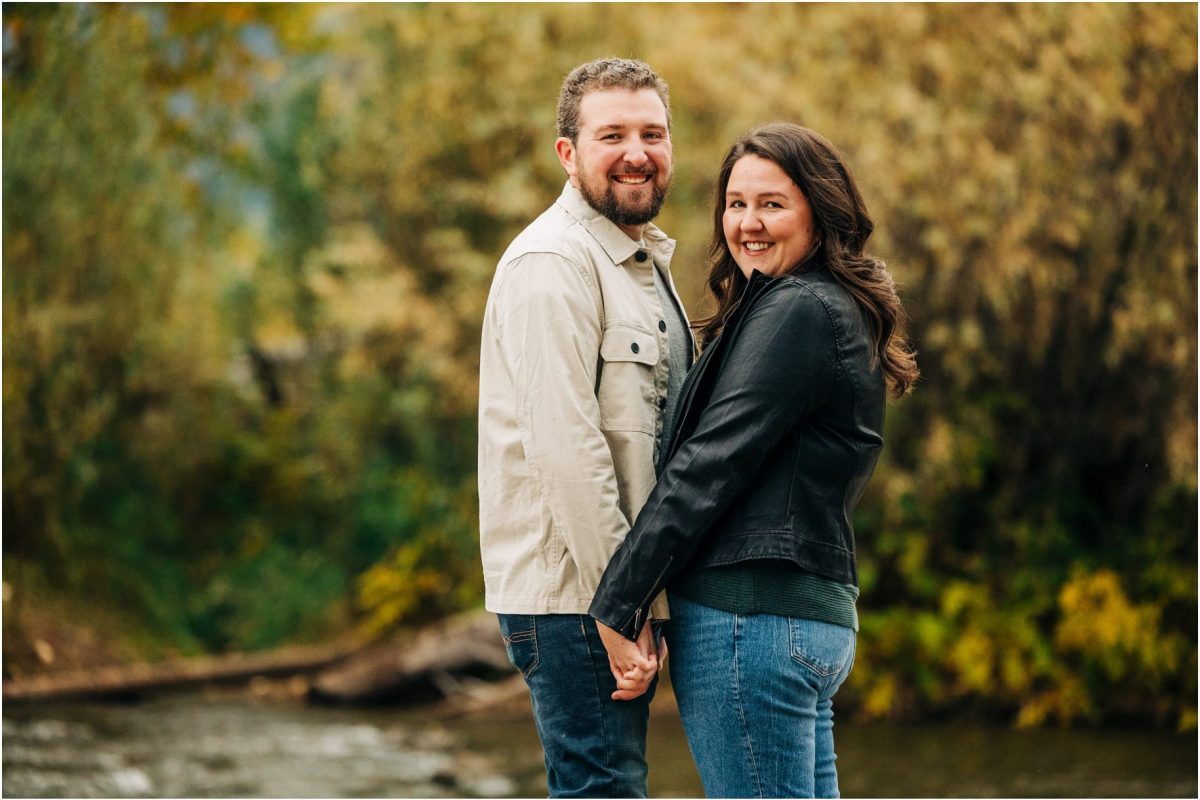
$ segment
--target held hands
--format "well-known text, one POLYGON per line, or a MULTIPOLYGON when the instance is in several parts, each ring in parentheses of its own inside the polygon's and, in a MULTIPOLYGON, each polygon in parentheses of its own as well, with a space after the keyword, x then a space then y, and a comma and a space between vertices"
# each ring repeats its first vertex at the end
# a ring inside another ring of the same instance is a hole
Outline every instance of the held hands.
POLYGON ((657 650, 649 621, 643 626, 636 642, 632 642, 597 620, 596 626, 609 656, 610 668, 616 681, 617 689, 612 695, 613 700, 633 700, 648 691, 651 682, 659 670, 667 655, 666 640, 661 639, 661 654, 657 650))

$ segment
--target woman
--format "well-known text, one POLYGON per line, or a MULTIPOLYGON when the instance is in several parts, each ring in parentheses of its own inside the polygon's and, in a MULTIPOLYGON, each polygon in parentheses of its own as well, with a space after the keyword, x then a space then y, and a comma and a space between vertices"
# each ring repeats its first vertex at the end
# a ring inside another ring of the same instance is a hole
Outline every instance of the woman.
POLYGON ((885 394, 903 395, 918 377, 913 354, 897 327, 904 314, 884 262, 863 252, 874 226, 842 155, 819 134, 795 124, 773 123, 756 129, 736 142, 723 161, 718 186, 709 287, 718 303, 714 315, 698 324, 706 350, 687 377, 665 469, 627 538, 612 558, 591 607, 615 668, 629 685, 641 679, 647 660, 634 644, 651 600, 665 586, 670 591, 672 680, 692 753, 709 797, 838 797, 830 700, 851 669, 855 649, 857 577, 851 516, 881 452, 885 394))

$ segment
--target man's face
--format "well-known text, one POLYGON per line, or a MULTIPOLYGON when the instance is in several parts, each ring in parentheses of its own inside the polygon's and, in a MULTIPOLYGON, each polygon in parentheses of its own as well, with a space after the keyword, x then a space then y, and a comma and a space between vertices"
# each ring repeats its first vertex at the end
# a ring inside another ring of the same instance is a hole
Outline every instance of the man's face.
POLYGON ((570 179, 593 208, 632 235, 640 235, 640 227, 657 216, 669 189, 672 164, 672 149, 665 106, 653 89, 612 89, 588 92, 581 100, 579 132, 575 144, 562 137, 555 143, 560 160, 570 179))

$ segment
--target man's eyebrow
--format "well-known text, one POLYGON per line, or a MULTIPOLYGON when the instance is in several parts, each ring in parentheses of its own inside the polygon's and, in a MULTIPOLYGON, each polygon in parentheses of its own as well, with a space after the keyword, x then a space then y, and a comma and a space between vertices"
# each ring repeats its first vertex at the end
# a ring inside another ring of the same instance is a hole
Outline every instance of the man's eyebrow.
MULTIPOLYGON (((606 123, 608 124, 597 125, 596 132, 609 131, 620 131, 625 130, 629 126, 619 123, 606 123)), ((647 129, 660 130, 666 131, 668 126, 658 123, 653 123, 642 126, 647 129)))

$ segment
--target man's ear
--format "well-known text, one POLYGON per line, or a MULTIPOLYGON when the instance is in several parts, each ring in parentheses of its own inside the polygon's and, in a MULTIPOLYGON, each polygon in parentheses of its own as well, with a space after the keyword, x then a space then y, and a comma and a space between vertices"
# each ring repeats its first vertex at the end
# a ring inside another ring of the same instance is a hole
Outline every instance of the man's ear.
POLYGON ((558 158, 572 185, 577 185, 576 178, 577 174, 576 155, 576 149, 573 143, 567 137, 559 137, 555 143, 555 147, 558 158))

